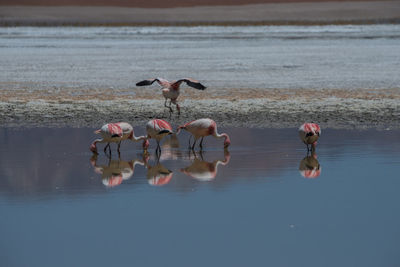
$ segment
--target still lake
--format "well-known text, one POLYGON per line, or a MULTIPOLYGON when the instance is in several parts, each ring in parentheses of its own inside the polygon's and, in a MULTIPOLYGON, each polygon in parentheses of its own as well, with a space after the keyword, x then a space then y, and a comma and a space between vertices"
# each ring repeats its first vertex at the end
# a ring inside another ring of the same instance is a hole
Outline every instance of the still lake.
MULTIPOLYGON (((204 153, 191 153, 187 148, 188 134, 183 132, 176 138, 170 137, 165 140, 161 156, 158 161, 154 153, 155 143, 151 142, 150 157, 143 157, 139 144, 123 142, 120 160, 113 144, 111 161, 103 152, 100 144, 98 158, 87 149, 94 138, 93 129, 41 128, 0 128, 0 266, 268 266, 398 266, 400 262, 399 244, 400 236, 400 193, 400 130, 344 130, 324 129, 315 155, 307 158, 306 149, 298 137, 296 129, 264 129, 220 128, 231 135, 232 145, 224 152, 221 140, 206 139, 204 153)), ((136 135, 144 133, 138 129, 136 135)))

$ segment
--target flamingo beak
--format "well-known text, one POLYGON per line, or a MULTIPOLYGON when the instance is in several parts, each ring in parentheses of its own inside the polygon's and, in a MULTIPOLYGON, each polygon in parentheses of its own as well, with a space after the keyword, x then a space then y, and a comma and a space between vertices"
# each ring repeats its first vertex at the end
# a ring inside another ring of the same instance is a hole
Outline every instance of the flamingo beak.
POLYGON ((90 147, 90 151, 96 154, 98 154, 96 145, 94 144, 93 143, 90 147))

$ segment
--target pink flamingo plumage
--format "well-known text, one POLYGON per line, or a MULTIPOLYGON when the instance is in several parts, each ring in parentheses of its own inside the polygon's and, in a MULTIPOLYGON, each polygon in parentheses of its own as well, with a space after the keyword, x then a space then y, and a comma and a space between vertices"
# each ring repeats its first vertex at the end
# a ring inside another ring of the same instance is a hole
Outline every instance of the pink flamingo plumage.
POLYGON ((90 162, 93 167, 95 172, 101 175, 103 184, 108 187, 112 187, 120 185, 123 181, 131 178, 134 174, 135 166, 139 164, 139 165, 145 166, 145 161, 140 159, 136 159, 129 161, 125 161, 120 159, 114 160, 110 159, 107 165, 97 165, 97 154, 93 154, 90 160, 90 162))
POLYGON ((317 159, 317 156, 313 151, 312 154, 305 157, 301 160, 299 168, 300 173, 303 177, 308 178, 317 178, 321 173, 321 167, 317 159))
MULTIPOLYGON (((217 131, 217 127, 216 122, 211 119, 207 118, 202 118, 204 119, 200 119, 190 122, 178 127, 177 131, 177 135, 179 133, 182 128, 192 134, 194 138, 194 142, 191 148, 193 150, 198 139, 201 138, 200 147, 202 149, 203 138, 207 136, 211 135, 218 139, 223 138, 224 138, 224 148, 227 148, 230 144, 231 143, 228 134, 224 133, 220 134, 217 131)), ((190 143, 190 138, 189 140, 189 145, 190 143)))
POLYGON ((307 151, 311 151, 310 150, 314 151, 317 144, 317 142, 321 134, 321 130, 319 125, 315 123, 305 123, 299 127, 299 135, 304 144, 306 144, 307 148, 307 151), (311 145, 311 149, 309 149, 309 145, 311 145))
POLYGON ((151 185, 158 186, 162 186, 168 184, 171 180, 173 176, 173 172, 170 170, 166 168, 162 165, 162 164, 158 163, 154 166, 146 165, 148 170, 147 171, 147 175, 148 183, 151 185))
POLYGON ((200 153, 201 159, 197 158, 196 154, 194 151, 195 158, 191 165, 185 168, 180 169, 181 172, 185 173, 185 174, 194 178, 197 180, 202 181, 209 181, 213 180, 216 176, 218 171, 218 167, 219 165, 223 165, 224 166, 228 164, 230 160, 230 154, 226 149, 224 152, 224 160, 216 160, 212 162, 208 162, 203 160, 202 155, 200 153))
POLYGON ((171 103, 175 104, 179 115, 180 113, 180 107, 178 103, 177 104, 177 99, 180 93, 179 89, 182 82, 184 82, 189 86, 199 90, 203 90, 207 88, 198 81, 190 78, 188 78, 180 79, 176 81, 170 82, 168 80, 161 78, 157 78, 153 79, 149 79, 141 81, 136 84, 136 86, 145 86, 153 84, 154 82, 158 82, 162 87, 162 93, 165 99, 165 101, 164 106, 170 109, 171 114, 173 111, 171 107, 171 103), (170 99, 169 106, 167 106, 167 100, 170 99))
POLYGON ((160 119, 154 119, 149 121, 146 125, 147 136, 149 139, 152 138, 156 140, 157 144, 156 153, 161 152, 160 142, 164 137, 173 133, 172 127, 171 126, 167 121, 160 119))
POLYGON ((98 134, 103 138, 94 140, 92 144, 90 145, 90 149, 93 153, 97 153, 97 143, 108 143, 104 148, 104 152, 106 152, 106 149, 109 148, 111 154, 110 143, 114 142, 118 144, 118 154, 120 151, 120 145, 123 140, 130 140, 136 142, 143 140, 143 148, 146 149, 146 143, 148 146, 148 142, 146 136, 142 136, 136 137, 134 134, 133 127, 129 123, 124 122, 120 122, 116 123, 109 123, 104 125, 93 133, 98 134))

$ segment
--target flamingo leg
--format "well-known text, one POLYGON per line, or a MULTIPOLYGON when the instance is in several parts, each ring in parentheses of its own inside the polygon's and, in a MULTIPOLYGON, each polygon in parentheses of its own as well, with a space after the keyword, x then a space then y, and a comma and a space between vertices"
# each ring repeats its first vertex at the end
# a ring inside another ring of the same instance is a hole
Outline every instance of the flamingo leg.
POLYGON ((191 148, 193 151, 195 146, 195 145, 197 141, 197 138, 195 138, 194 142, 191 148))
POLYGON ((169 106, 168 107, 170 111, 170 113, 173 113, 173 110, 171 106, 172 104, 171 105, 172 101, 170 98, 169 106))
POLYGON ((167 104, 168 98, 165 98, 164 106, 168 108, 169 108, 169 112, 172 113, 173 111, 171 107, 171 101, 170 99, 169 106, 167 104))
POLYGON ((178 115, 180 115, 181 114, 180 109, 180 107, 178 103, 175 103, 177 111, 178 111, 178 115))
POLYGON ((118 144, 118 148, 117 149, 118 153, 120 153, 120 150, 121 140, 118 144))
POLYGON ((158 140, 157 139, 157 144, 156 151, 160 150, 161 152, 160 144, 158 140))
POLYGON ((309 148, 309 144, 306 144, 307 150, 307 157, 310 152, 312 150, 309 148))
POLYGON ((203 147, 203 141, 204 137, 202 137, 199 145, 202 151, 203 147))
POLYGON ((111 147, 110 146, 110 143, 106 143, 108 144, 104 147, 104 153, 106 153, 107 148, 111 147))
POLYGON ((201 160, 205 160, 203 158, 203 151, 201 149, 199 152, 201 160))
POLYGON ((193 135, 190 135, 189 140, 189 150, 191 147, 191 141, 190 143, 192 136, 193 135))

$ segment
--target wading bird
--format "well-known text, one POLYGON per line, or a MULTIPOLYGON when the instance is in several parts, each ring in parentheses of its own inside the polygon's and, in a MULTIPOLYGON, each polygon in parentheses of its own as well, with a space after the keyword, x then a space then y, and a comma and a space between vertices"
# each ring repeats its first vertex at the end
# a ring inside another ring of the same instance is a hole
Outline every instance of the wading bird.
POLYGON ((146 125, 147 136, 149 139, 152 138, 156 140, 157 144, 156 153, 161 152, 160 142, 164 137, 173 133, 171 125, 166 121, 161 119, 154 119, 149 121, 146 125))
POLYGON ((158 186, 162 186, 168 184, 172 178, 173 174, 174 173, 170 170, 166 168, 160 163, 158 162, 156 165, 152 166, 148 164, 146 165, 147 169, 147 175, 148 183, 151 185, 158 186))
POLYGON ((307 156, 302 159, 299 166, 299 170, 301 175, 306 178, 317 178, 321 173, 321 167, 317 159, 317 156, 313 151, 310 156, 309 153, 307 156))
POLYGON ((145 86, 153 84, 155 81, 159 83, 162 87, 162 93, 165 99, 165 101, 164 106, 168 108, 171 114, 173 111, 171 105, 171 103, 175 104, 179 115, 180 113, 180 107, 178 103, 177 104, 177 99, 180 93, 179 89, 182 82, 184 82, 189 86, 199 90, 203 90, 207 88, 198 81, 193 79, 188 78, 180 79, 176 81, 170 82, 162 78, 158 78, 154 79, 149 79, 141 81, 136 84, 136 86, 145 86), (170 99, 169 106, 167 106, 167 100, 170 99))
POLYGON ((134 174, 135 166, 139 164, 140 165, 145 166, 145 159, 136 159, 129 161, 125 161, 120 159, 116 160, 109 159, 108 165, 97 165, 97 154, 93 154, 90 160, 90 162, 93 167, 95 172, 101 175, 103 184, 108 187, 112 187, 120 185, 123 181, 131 178, 134 174))
MULTIPOLYGON (((204 145, 202 145, 204 137, 211 135, 218 139, 223 138, 224 138, 224 148, 227 148, 230 144, 230 140, 229 136, 225 133, 219 134, 217 131, 217 126, 215 122, 211 119, 207 118, 202 118, 204 119, 200 119, 190 122, 178 127, 177 132, 178 135, 181 129, 183 129, 192 134, 194 138, 194 142, 191 148, 193 150, 198 139, 201 138, 200 144, 199 145, 202 150, 203 146, 204 145)), ((189 140, 189 147, 190 145, 190 138, 189 140)))
POLYGON ((318 140, 321 134, 321 130, 319 125, 315 123, 305 123, 299 127, 299 135, 301 139, 307 147, 307 151, 314 151, 317 144, 317 140, 318 140), (311 145, 311 148, 309 148, 309 145, 311 145))
POLYGON ((195 156, 195 158, 191 165, 185 168, 180 169, 181 172, 185 173, 185 174, 194 178, 197 180, 202 181, 209 181, 213 180, 216 176, 218 171, 218 167, 219 165, 223 165, 224 166, 228 164, 230 160, 230 154, 226 149, 224 152, 224 160, 215 160, 211 162, 204 161, 202 155, 201 151, 200 150, 200 155, 201 159, 197 158, 196 153, 197 152, 193 152, 195 156))
POLYGON ((129 123, 123 122, 116 123, 109 123, 102 126, 101 129, 97 130, 93 133, 101 135, 102 138, 94 140, 90 146, 90 150, 94 153, 98 153, 97 150, 97 143, 108 143, 104 148, 104 152, 106 153, 106 149, 109 148, 109 153, 111 154, 110 142, 111 143, 113 142, 118 144, 118 153, 120 153, 120 149, 121 141, 129 139, 129 140, 137 142, 143 139, 143 149, 147 149, 148 143, 146 136, 142 136, 136 137, 134 134, 133 127, 129 123))

